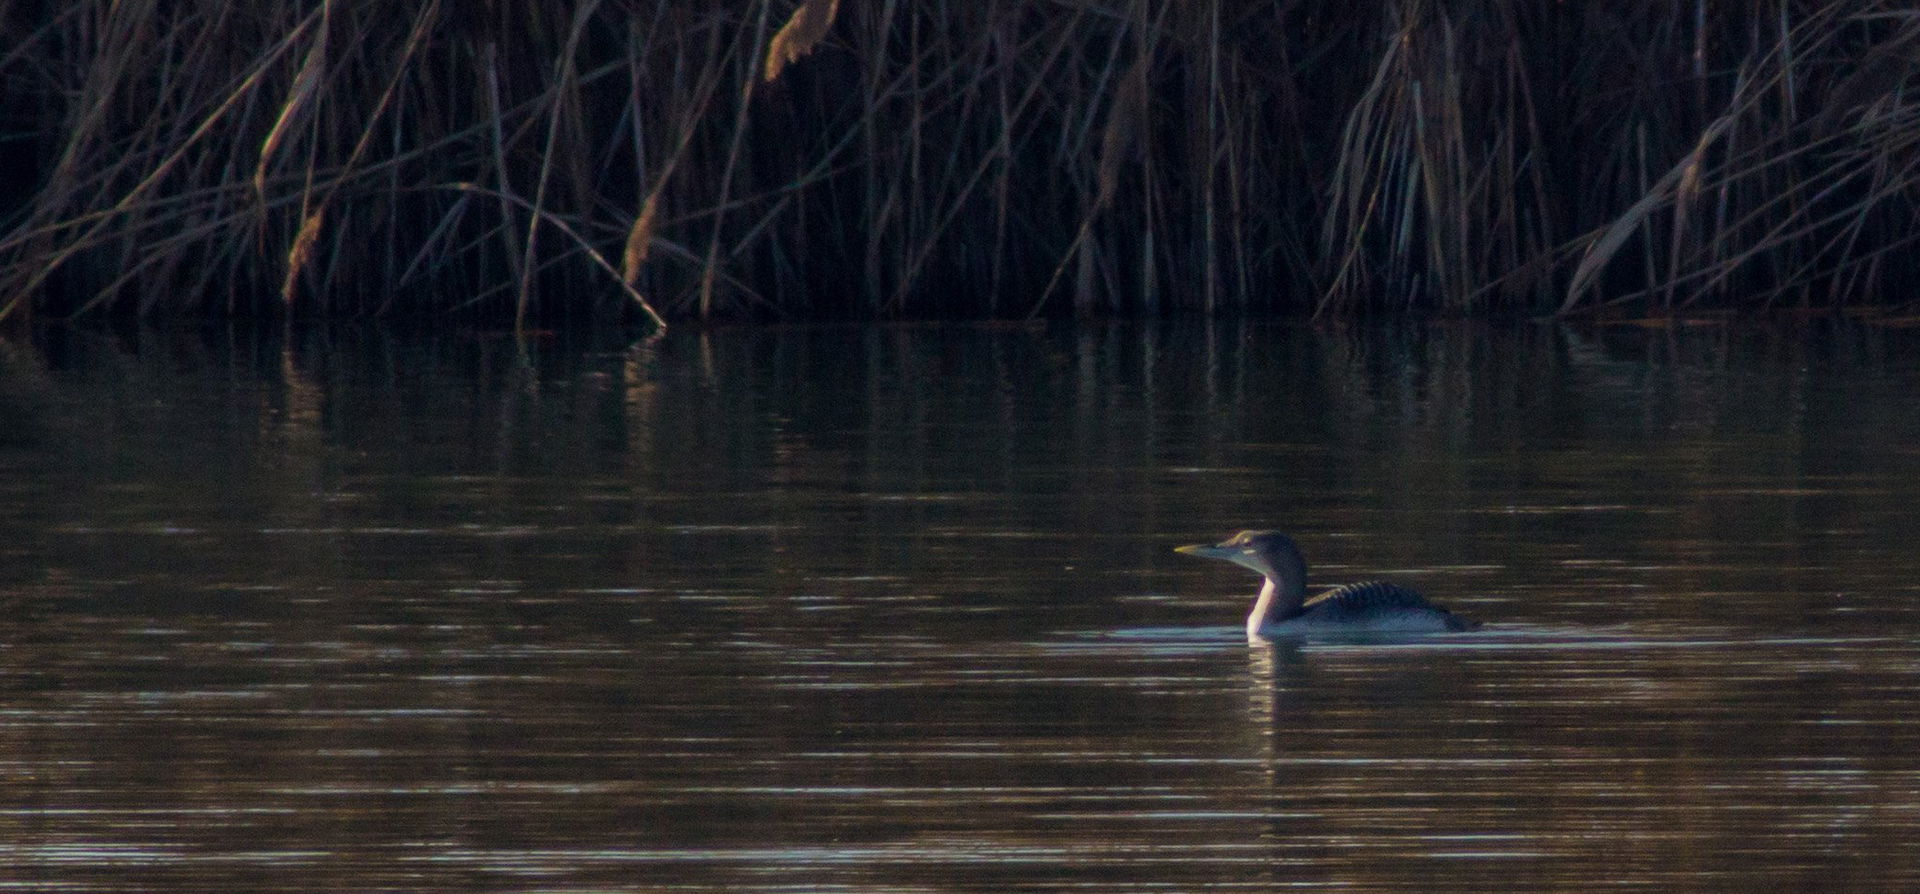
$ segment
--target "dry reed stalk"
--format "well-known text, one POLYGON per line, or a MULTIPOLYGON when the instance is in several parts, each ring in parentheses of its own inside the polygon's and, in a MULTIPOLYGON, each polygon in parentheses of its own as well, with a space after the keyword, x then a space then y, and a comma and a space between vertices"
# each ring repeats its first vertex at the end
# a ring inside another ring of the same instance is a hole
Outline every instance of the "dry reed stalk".
MULTIPOLYGON (((1122 167, 1135 151, 1142 137, 1141 129, 1150 101, 1148 74, 1153 59, 1144 29, 1134 36, 1136 49, 1133 60, 1115 82, 1119 85, 1108 105, 1105 125, 1101 129, 1093 202, 1026 318, 1031 320, 1040 313, 1071 262, 1077 260, 1083 265, 1074 307, 1084 315, 1091 307, 1089 296, 1091 253, 1088 249, 1088 240, 1097 219, 1110 208, 1118 191, 1122 167)), ((1110 72, 1116 64, 1121 40, 1115 40, 1115 54, 1106 61, 1105 70, 1110 72)), ((1134 21, 1139 18, 1140 2, 1135 0, 1134 10, 1127 20, 1134 21)))
MULTIPOLYGON (((490 138, 489 147, 497 191, 502 197, 499 201, 500 219, 505 222, 512 219, 511 204, 503 197, 513 191, 509 178, 511 169, 507 161, 506 142, 499 76, 499 50, 497 41, 488 40, 482 45, 480 57, 483 79, 487 88, 484 94, 486 98, 485 120, 490 138)), ((517 229, 511 226, 500 226, 498 232, 505 245, 505 256, 510 266, 510 272, 515 282, 524 282, 526 275, 523 265, 523 253, 517 229)))
POLYGON ((262 144, 252 180, 255 195, 261 202, 265 201, 267 173, 274 157, 299 117, 318 93, 321 82, 326 79, 330 29, 328 25, 333 4, 331 0, 324 0, 320 8, 301 23, 295 33, 317 23, 317 34, 293 82, 293 86, 276 119, 262 144))
MULTIPOLYGON (((645 313, 657 331, 664 332, 667 322, 643 296, 624 282, 619 271, 584 237, 563 218, 549 211, 538 209, 526 199, 505 193, 495 193, 496 197, 506 200, 541 223, 554 229, 574 242, 577 251, 589 259, 593 265, 620 283, 628 298, 645 313)), ((450 184, 442 188, 485 194, 492 191, 470 184, 450 184)))
MULTIPOLYGON (((748 115, 751 107, 755 81, 748 77, 743 79, 729 146, 719 178, 719 207, 723 209, 727 206, 733 185, 734 172, 740 163, 748 128, 748 115)), ((716 212, 698 288, 698 317, 704 321, 712 316, 723 232, 724 212, 716 212)), ((746 58, 759 59, 771 0, 760 0, 751 42, 746 58)))
POLYGON ((526 226, 520 279, 514 309, 514 330, 517 336, 523 334, 530 303, 540 224, 547 218, 545 211, 550 180, 558 153, 558 143, 563 117, 563 106, 576 74, 574 63, 579 44, 598 4, 598 0, 590 0, 577 8, 562 53, 557 61, 555 84, 550 94, 552 100, 547 117, 548 123, 544 148, 540 154, 540 163, 530 215, 526 226))

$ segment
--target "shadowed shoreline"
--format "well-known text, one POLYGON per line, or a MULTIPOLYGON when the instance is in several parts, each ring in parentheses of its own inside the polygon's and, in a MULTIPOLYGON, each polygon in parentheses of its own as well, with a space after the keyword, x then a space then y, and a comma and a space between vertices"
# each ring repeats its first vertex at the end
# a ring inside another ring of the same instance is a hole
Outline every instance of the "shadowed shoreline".
POLYGON ((449 319, 507 325, 678 319, 1006 318, 1179 313, 1613 315, 1856 311, 1906 322, 1904 283, 1915 275, 1912 53, 1920 22, 1896 4, 1864 0, 1644 7, 1513 2, 1343 4, 1149 0, 1057 2, 695 2, 133 3, 0 6, 0 160, 21 175, 0 193, 0 315, 275 315, 449 319))

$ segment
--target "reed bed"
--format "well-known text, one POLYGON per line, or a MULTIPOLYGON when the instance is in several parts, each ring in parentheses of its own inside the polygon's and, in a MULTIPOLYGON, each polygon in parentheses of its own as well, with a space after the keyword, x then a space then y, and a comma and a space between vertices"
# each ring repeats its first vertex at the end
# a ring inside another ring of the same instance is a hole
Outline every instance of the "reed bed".
POLYGON ((465 317, 513 322, 728 317, 1001 317, 1213 311, 1653 314, 1788 307, 1821 310, 1899 305, 1915 268, 1920 13, 1893 1, 1628 4, 1412 0, 1359 4, 1273 0, 747 0, 723 4, 677 0, 307 0, 293 4, 216 0, 0 0, 0 165, 0 315, 96 313, 465 317))

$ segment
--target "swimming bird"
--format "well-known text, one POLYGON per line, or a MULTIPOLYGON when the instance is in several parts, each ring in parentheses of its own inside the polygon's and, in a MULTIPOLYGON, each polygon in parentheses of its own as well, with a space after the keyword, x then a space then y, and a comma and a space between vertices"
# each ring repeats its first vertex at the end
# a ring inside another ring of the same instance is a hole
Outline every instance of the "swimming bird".
POLYGON ((1190 555, 1228 560, 1262 574, 1265 581, 1246 621, 1248 638, 1320 634, 1448 632, 1473 630, 1482 626, 1433 603, 1414 590, 1381 580, 1349 584, 1307 600, 1306 595, 1306 562, 1293 539, 1278 531, 1244 531, 1219 544, 1180 546, 1176 551, 1190 555))

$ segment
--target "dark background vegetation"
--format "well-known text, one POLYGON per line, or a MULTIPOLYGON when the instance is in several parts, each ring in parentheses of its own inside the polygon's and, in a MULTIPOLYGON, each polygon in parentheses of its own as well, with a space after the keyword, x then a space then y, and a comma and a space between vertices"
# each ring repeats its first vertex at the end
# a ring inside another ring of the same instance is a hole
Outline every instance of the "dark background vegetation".
POLYGON ((1790 308, 1902 317, 1914 266, 1920 12, 1895 2, 1593 3, 1407 0, 1361 3, 1218 0, 545 0, 309 0, 293 3, 220 0, 0 2, 0 309, 13 319, 87 312, 426 316, 550 320, 667 317, 926 317, 1210 311, 1667 314, 1790 308))

